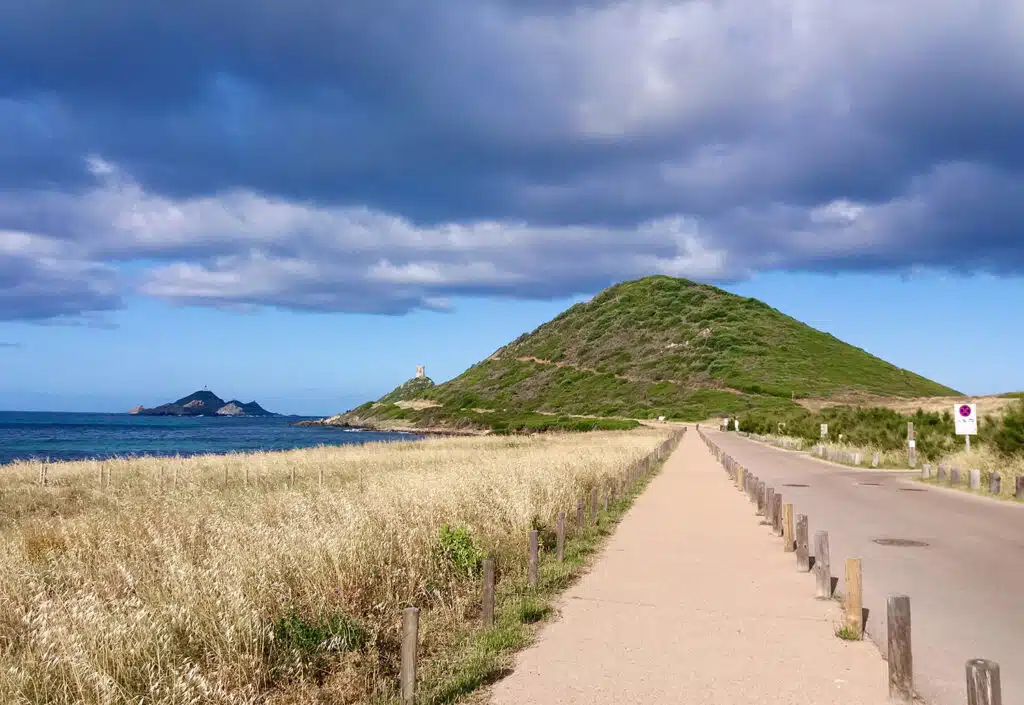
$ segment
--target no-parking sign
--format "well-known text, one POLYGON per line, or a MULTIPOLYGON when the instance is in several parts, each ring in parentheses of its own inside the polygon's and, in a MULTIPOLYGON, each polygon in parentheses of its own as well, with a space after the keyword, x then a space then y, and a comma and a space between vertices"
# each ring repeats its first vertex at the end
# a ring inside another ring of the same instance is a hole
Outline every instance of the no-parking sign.
POLYGON ((957 435, 977 435, 977 413, 976 404, 970 403, 963 403, 954 406, 955 431, 957 435))

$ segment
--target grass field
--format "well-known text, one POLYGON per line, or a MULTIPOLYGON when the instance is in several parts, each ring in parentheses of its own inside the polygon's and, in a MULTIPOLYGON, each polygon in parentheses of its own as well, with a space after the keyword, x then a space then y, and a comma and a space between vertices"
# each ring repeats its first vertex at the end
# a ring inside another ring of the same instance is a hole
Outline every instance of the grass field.
POLYGON ((539 528, 546 549, 551 547, 554 518, 595 486, 604 493, 624 471, 668 437, 669 430, 643 429, 631 432, 447 439, 247 455, 53 464, 45 467, 46 486, 41 485, 41 465, 24 463, 3 467, 0 483, 0 703, 319 703, 394 702, 400 613, 410 603, 421 608, 421 703, 451 702, 502 672, 510 651, 530 641, 532 624, 550 612, 549 596, 567 585, 628 503, 613 503, 598 528, 573 532, 564 564, 543 559, 541 588, 524 590, 528 530, 539 528), (500 576, 497 626, 490 631, 477 630, 481 560, 486 553, 496 558, 500 576))

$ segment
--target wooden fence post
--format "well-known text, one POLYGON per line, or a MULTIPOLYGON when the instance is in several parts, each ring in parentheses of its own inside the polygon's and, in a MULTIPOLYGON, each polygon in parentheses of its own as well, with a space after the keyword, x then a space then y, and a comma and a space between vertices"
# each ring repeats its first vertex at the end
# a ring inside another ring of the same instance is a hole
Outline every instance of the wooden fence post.
POLYGON ((419 609, 415 607, 408 607, 403 611, 400 683, 401 701, 402 705, 414 705, 416 698, 416 681, 418 638, 419 609))
POLYGON ((958 468, 953 468, 950 473, 950 483, 957 486, 960 485, 960 472, 958 468))
POLYGON ((861 562, 860 558, 847 558, 845 565, 844 619, 846 629, 857 639, 862 638, 863 620, 862 583, 861 562))
POLYGON ((768 487, 765 492, 765 513, 764 515, 766 520, 769 525, 773 525, 774 493, 774 488, 768 487))
POLYGON ((783 532, 782 521, 782 494, 774 494, 774 505, 772 513, 773 523, 773 531, 777 536, 781 536, 783 532))
POLYGON ((493 628, 494 622, 495 592, 495 565, 494 558, 484 558, 483 567, 482 621, 484 628, 493 628))
POLYGON ((808 519, 806 515, 799 514, 796 520, 796 557, 798 570, 802 572, 806 572, 810 570, 808 533, 808 519))
POLYGON ((577 503, 576 522, 578 527, 581 529, 584 527, 585 520, 584 513, 584 509, 583 502, 582 498, 578 498, 577 503))
POLYGON ((590 503, 591 523, 596 525, 598 522, 598 491, 596 487, 591 489, 590 503))
POLYGON ((1020 500, 1024 500, 1024 475, 1017 477, 1015 481, 1015 497, 1020 500))
POLYGON ((994 495, 1000 495, 1002 492, 1002 478, 1000 472, 993 472, 990 477, 989 488, 990 493, 994 495))
POLYGON ((557 538, 556 542, 557 558, 558 562, 563 562, 564 558, 565 536, 565 512, 559 512, 557 522, 557 538))
POLYGON ((968 705, 1002 705, 1000 671, 998 663, 983 659, 971 659, 966 664, 968 705))
POLYGON ((784 552, 792 552, 795 550, 794 535, 794 526, 793 505, 788 503, 783 506, 782 530, 783 536, 784 552))
POLYGON ((889 676, 889 698, 891 702, 909 705, 914 702, 910 602, 908 595, 891 595, 887 601, 887 626, 888 646, 887 657, 889 676))
POLYGON ((816 531, 814 539, 814 571, 816 575, 816 597, 820 599, 832 599, 832 580, 830 562, 830 551, 827 531, 816 531))
POLYGON ((528 586, 531 588, 536 588, 538 584, 539 545, 539 534, 537 530, 531 530, 529 533, 529 552, 528 575, 528 586))

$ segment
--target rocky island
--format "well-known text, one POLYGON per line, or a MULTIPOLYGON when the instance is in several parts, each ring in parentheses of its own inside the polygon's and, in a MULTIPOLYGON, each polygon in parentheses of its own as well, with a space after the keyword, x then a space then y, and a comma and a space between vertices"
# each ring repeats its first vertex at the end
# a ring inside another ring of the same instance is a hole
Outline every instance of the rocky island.
POLYGON ((204 390, 194 393, 170 403, 151 408, 138 406, 130 410, 130 414, 154 416, 207 416, 266 417, 279 415, 262 408, 257 402, 253 401, 246 403, 236 400, 225 401, 212 392, 204 390))

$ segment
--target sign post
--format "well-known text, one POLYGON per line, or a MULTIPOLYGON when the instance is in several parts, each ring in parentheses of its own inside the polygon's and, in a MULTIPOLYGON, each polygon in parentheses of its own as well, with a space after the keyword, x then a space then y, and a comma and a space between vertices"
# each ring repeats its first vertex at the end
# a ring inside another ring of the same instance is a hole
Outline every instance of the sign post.
POLYGON ((970 454, 970 437, 977 434, 977 406, 973 403, 965 403, 954 406, 954 412, 955 428, 956 434, 965 436, 966 452, 970 454))
POLYGON ((907 438, 908 440, 908 462, 910 467, 916 467, 916 437, 913 422, 908 422, 907 438))
POLYGON ((820 436, 822 439, 826 439, 828 435, 828 425, 823 422, 820 426, 820 436))

